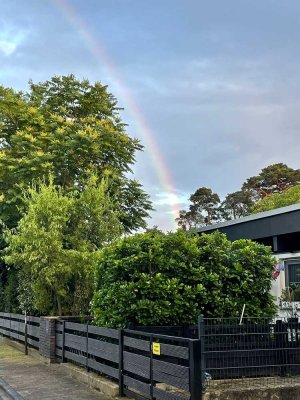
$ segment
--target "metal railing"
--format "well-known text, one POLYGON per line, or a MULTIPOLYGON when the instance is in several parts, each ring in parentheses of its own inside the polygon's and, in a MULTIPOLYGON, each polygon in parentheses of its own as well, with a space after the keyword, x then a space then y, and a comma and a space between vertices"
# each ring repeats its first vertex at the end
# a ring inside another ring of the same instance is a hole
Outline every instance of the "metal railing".
POLYGON ((267 318, 246 318, 241 324, 238 318, 219 319, 215 318, 199 318, 199 336, 202 342, 204 369, 212 378, 210 386, 224 387, 224 385, 233 385, 237 388, 239 384, 243 387, 247 386, 252 387, 256 385, 268 386, 276 384, 282 384, 288 381, 300 381, 300 324, 298 319, 278 319, 274 321, 267 318))

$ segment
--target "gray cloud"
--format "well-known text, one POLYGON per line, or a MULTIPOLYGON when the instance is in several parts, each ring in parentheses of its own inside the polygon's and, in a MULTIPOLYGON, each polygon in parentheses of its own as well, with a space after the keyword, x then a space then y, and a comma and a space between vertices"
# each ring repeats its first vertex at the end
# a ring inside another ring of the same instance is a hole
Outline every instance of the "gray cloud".
MULTIPOLYGON (((244 180, 272 162, 285 162, 294 167, 299 167, 300 142, 298 136, 300 125, 299 107, 300 99, 299 54, 298 47, 300 36, 299 18, 300 6, 299 2, 280 2, 273 0, 235 0, 200 2, 196 0, 176 0, 154 1, 127 0, 95 1, 68 0, 78 11, 91 35, 105 46, 113 62, 118 68, 149 125, 175 183, 173 197, 169 194, 158 173, 152 148, 147 147, 138 157, 133 171, 151 195, 156 209, 151 222, 167 229, 171 227, 170 203, 177 203, 178 207, 184 207, 184 198, 201 186, 208 186, 222 195, 238 189, 244 180)), ((94 58, 81 35, 52 1, 28 0, 12 0, 1 3, 0 32, 0 83, 23 90, 28 80, 41 81, 55 74, 75 73, 78 77, 107 82, 125 109, 121 116, 129 123, 128 132, 147 143, 128 107, 127 99, 122 97, 114 76, 101 61, 94 58)))

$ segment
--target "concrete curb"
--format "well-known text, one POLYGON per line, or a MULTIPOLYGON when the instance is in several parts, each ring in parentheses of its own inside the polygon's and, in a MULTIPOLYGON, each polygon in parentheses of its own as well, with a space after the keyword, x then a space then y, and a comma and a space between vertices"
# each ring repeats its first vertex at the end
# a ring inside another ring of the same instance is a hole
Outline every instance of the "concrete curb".
POLYGON ((0 388, 4 390, 4 392, 14 400, 24 400, 24 398, 10 386, 2 379, 0 377, 0 388))

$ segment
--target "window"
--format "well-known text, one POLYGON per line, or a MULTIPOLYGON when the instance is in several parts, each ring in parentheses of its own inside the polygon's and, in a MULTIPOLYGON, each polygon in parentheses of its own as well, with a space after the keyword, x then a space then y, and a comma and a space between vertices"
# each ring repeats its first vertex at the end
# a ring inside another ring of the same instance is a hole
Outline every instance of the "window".
POLYGON ((285 270, 286 284, 286 288, 289 288, 291 294, 292 300, 293 301, 300 301, 300 259, 297 260, 285 261, 285 270))

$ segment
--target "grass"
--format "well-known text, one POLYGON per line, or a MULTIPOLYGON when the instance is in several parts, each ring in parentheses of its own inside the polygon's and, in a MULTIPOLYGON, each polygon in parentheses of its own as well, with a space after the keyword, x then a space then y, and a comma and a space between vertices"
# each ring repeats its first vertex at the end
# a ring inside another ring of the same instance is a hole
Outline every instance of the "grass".
POLYGON ((23 356, 23 354, 19 351, 5 344, 1 344, 0 342, 0 360, 7 359, 18 358, 23 356))

